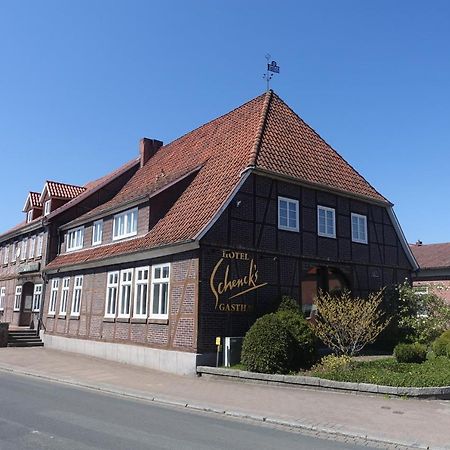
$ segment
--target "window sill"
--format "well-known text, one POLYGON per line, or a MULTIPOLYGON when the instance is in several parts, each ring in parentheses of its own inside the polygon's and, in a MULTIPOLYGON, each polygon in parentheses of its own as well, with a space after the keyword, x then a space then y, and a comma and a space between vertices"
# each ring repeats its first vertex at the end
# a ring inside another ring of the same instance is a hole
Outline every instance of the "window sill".
POLYGON ((69 318, 69 320, 79 320, 80 318, 80 317, 78 314, 77 316, 71 315, 69 318))
POLYGON ((103 317, 103 322, 113 323, 117 320, 116 319, 115 317, 103 317))
POLYGON ((320 237, 332 239, 336 239, 336 235, 330 235, 322 234, 318 233, 319 238, 320 237))
POLYGON ((58 315, 58 319, 65 320, 67 319, 67 316, 65 315, 58 315))
POLYGON ((161 318, 149 318, 147 321, 147 323, 152 324, 166 324, 166 326, 169 322, 168 318, 165 319, 161 318))
POLYGON ((299 228, 294 228, 284 227, 279 225, 278 228, 281 231, 298 232, 299 232, 299 228))
POLYGON ((53 313, 48 313, 47 316, 47 318, 55 318, 55 314, 53 313))
POLYGON ((116 320, 116 322, 124 323, 128 323, 130 322, 130 318, 128 317, 117 317, 116 320))
POLYGON ((352 240, 352 243, 367 245, 369 243, 366 241, 352 240))
POLYGON ((144 324, 148 323, 147 322, 147 319, 145 318, 131 318, 131 323, 144 324))

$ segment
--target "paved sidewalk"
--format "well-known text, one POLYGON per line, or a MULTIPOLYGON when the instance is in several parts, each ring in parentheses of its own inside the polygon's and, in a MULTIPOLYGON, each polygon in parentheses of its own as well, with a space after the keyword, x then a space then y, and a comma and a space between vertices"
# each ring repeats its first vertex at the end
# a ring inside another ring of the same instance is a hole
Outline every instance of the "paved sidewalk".
POLYGON ((436 449, 450 449, 450 401, 402 399, 344 393, 317 391, 308 389, 222 381, 211 379, 178 376, 75 354, 40 348, 0 348, 0 369, 33 375, 115 393, 169 403, 191 408, 238 416, 248 416, 257 420, 364 438, 412 447, 436 449))

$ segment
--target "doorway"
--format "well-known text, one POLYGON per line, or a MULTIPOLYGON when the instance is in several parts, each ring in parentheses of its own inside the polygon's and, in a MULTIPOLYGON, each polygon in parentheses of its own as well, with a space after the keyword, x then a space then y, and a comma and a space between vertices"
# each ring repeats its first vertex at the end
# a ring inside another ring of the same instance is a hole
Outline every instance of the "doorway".
POLYGON ((23 284, 22 290, 22 294, 20 310, 19 322, 19 326, 30 326, 31 321, 32 317, 32 304, 33 300, 34 284, 30 282, 27 282, 23 284))

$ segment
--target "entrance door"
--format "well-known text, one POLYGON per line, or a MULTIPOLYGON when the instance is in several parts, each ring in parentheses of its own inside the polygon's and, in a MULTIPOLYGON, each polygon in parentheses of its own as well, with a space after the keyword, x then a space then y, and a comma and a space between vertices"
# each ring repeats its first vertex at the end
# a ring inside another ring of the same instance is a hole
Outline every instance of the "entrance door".
POLYGON ((32 304, 34 288, 34 283, 28 282, 23 285, 22 290, 22 295, 20 311, 19 326, 30 326, 32 313, 32 304))

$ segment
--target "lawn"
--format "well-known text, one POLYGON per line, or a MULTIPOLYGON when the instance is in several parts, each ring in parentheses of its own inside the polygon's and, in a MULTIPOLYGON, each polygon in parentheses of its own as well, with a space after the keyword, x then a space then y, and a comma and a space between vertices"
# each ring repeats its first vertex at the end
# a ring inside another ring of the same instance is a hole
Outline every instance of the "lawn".
POLYGON ((413 363, 397 363, 394 358, 389 358, 372 361, 354 361, 346 368, 327 371, 311 371, 301 374, 339 381, 368 383, 382 385, 408 387, 419 387, 450 386, 450 358, 442 357, 437 357, 428 360, 421 364, 413 363))

